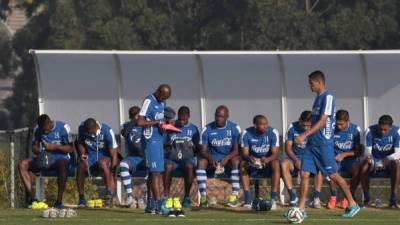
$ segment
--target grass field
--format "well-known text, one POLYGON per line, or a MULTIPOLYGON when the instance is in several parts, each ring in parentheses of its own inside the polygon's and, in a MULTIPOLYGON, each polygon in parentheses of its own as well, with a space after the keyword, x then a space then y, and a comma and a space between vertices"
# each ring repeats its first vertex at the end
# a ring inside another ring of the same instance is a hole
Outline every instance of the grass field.
MULTIPOLYGON (((183 225, 200 224, 204 225, 209 224, 218 225, 225 224, 229 225, 244 224, 248 225, 255 224, 288 224, 283 216, 284 209, 273 212, 259 213, 233 211, 226 209, 212 209, 191 210, 186 212, 187 218, 169 218, 160 216, 144 214, 142 210, 132 209, 92 209, 78 210, 78 216, 74 218, 63 219, 59 218, 55 219, 46 219, 40 217, 41 212, 27 209, 4 209, 0 211, 0 225, 43 224, 68 224, 73 225, 78 224, 109 225, 115 224, 122 225, 128 224, 133 225, 145 224, 146 225, 171 224, 183 225)), ((359 225, 377 224, 381 225, 400 224, 400 210, 382 209, 364 209, 354 219, 342 219, 340 215, 342 211, 338 210, 317 210, 309 209, 309 218, 302 224, 321 224, 325 225, 334 224, 361 224, 359 225)))

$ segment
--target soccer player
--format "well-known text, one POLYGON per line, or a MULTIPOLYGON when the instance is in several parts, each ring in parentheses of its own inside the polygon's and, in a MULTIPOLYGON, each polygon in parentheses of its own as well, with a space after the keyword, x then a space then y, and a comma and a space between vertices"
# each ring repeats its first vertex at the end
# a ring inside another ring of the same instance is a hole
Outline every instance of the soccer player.
POLYGON ((277 130, 269 126, 267 118, 262 115, 256 115, 253 119, 254 126, 250 127, 243 131, 241 138, 242 155, 242 159, 240 163, 240 176, 244 191, 245 199, 244 207, 251 209, 252 203, 252 195, 250 189, 250 183, 249 176, 261 175, 266 176, 272 176, 271 189, 271 210, 276 210, 276 198, 279 186, 280 172, 279 161, 277 157, 279 153, 279 134, 277 130))
POLYGON ((167 145, 169 146, 170 150, 165 161, 164 184, 164 193, 166 197, 165 207, 169 210, 169 216, 183 216, 182 206, 178 197, 172 198, 170 193, 170 189, 172 178, 172 172, 175 170, 183 170, 184 174, 184 196, 182 204, 184 208, 191 208, 190 192, 191 186, 193 182, 195 174, 194 173, 194 169, 196 165, 195 153, 199 142, 199 132, 197 126, 189 122, 190 116, 190 109, 186 106, 181 106, 178 111, 178 120, 174 123, 176 127, 180 129, 181 133, 173 132, 169 132, 167 135, 167 145))
POLYGON ((142 127, 137 126, 137 120, 140 109, 138 106, 134 106, 129 109, 129 119, 131 120, 123 124, 122 127, 121 133, 125 140, 125 145, 128 153, 126 159, 121 161, 119 167, 122 181, 124 186, 127 193, 126 205, 132 206, 132 205, 137 203, 141 209, 143 206, 143 202, 141 202, 142 198, 138 201, 134 198, 132 193, 131 174, 135 173, 138 169, 145 170, 146 168, 146 164, 144 156, 144 152, 145 148, 144 143, 142 140, 142 127))
POLYGON ((345 180, 337 173, 337 167, 334 152, 333 133, 334 131, 335 117, 334 113, 335 109, 335 102, 333 96, 325 88, 325 77, 322 71, 313 71, 308 77, 311 91, 317 93, 312 109, 312 115, 311 120, 312 124, 311 128, 295 138, 294 144, 302 144, 308 137, 307 146, 307 150, 304 154, 302 159, 301 178, 301 190, 299 202, 299 208, 303 210, 304 214, 304 218, 308 216, 304 210, 306 198, 308 191, 308 182, 310 173, 316 174, 319 171, 326 177, 333 181, 341 188, 349 202, 349 205, 345 212, 342 216, 345 218, 350 218, 355 216, 360 210, 360 208, 354 200, 348 187, 345 180))
POLYGON ((161 84, 154 93, 146 97, 141 108, 137 122, 138 126, 143 127, 143 135, 146 147, 145 155, 147 167, 149 172, 151 188, 151 193, 155 202, 154 203, 152 211, 153 214, 161 214, 162 196, 160 188, 162 184, 162 174, 164 171, 164 140, 163 133, 166 131, 160 127, 164 122, 164 111, 166 107, 166 101, 171 95, 171 87, 166 84, 161 84))
POLYGON ((35 201, 32 189, 32 180, 29 172, 37 172, 46 170, 43 168, 39 168, 38 163, 39 158, 38 156, 42 151, 46 151, 53 158, 52 163, 47 170, 53 170, 57 172, 57 177, 58 188, 57 199, 54 205, 55 208, 63 208, 62 200, 64 191, 66 185, 69 163, 70 158, 69 153, 73 152, 73 148, 70 133, 70 126, 60 121, 52 121, 48 115, 42 113, 37 120, 37 125, 34 129, 32 144, 32 152, 36 155, 35 157, 22 160, 19 164, 19 170, 20 176, 23 182, 26 193, 26 206, 30 208, 33 201, 35 201))
POLYGON ((114 178, 115 170, 118 165, 118 154, 117 149, 118 147, 113 130, 107 125, 92 118, 88 118, 79 126, 78 135, 78 149, 80 158, 78 163, 77 172, 77 184, 79 195, 78 207, 86 207, 86 200, 84 196, 84 188, 86 175, 90 176, 94 172, 100 171, 102 173, 107 192, 105 206, 109 208, 113 206, 113 195, 115 188, 114 178))
POLYGON ((373 125, 368 128, 365 133, 365 152, 367 159, 362 166, 361 175, 362 182, 365 183, 364 196, 364 204, 368 206, 369 195, 368 191, 369 187, 369 179, 370 171, 374 171, 389 170, 391 174, 391 191, 389 207, 394 208, 398 208, 397 201, 397 193, 400 182, 400 131, 399 127, 393 125, 393 118, 389 115, 382 115, 379 119, 378 124, 373 125))
POLYGON ((215 116, 215 121, 210 123, 203 128, 200 139, 200 158, 198 161, 198 167, 196 171, 196 175, 199 187, 199 191, 201 195, 200 200, 200 207, 207 207, 207 178, 206 169, 211 173, 223 173, 225 169, 230 169, 231 174, 232 192, 230 196, 229 195, 228 205, 233 207, 238 205, 238 196, 240 187, 239 176, 239 170, 238 147, 240 136, 240 127, 236 124, 228 120, 229 116, 229 111, 227 107, 223 105, 216 107, 215 116))
MULTIPOLYGON (((281 161, 281 172, 283 180, 288 191, 290 196, 290 205, 293 206, 297 205, 298 201, 296 192, 293 188, 292 178, 292 174, 296 174, 300 175, 302 157, 306 149, 307 142, 307 138, 299 145, 294 144, 295 138, 311 128, 311 111, 303 111, 300 116, 299 120, 290 124, 287 132, 285 144, 285 150, 288 157, 281 161)), ((319 199, 323 178, 322 174, 319 172, 314 178, 314 193, 313 208, 321 208, 320 197, 319 199)))
MULTIPOLYGON (((357 173, 359 169, 359 163, 357 163, 355 159, 360 153, 361 148, 360 143, 360 127, 355 124, 350 122, 349 117, 348 111, 341 109, 336 112, 336 124, 334 132, 334 145, 335 157, 338 167, 338 172, 341 174, 346 173, 351 175, 351 190, 353 190, 353 184, 358 181, 353 181, 354 179, 358 179, 357 173)), ((329 199, 327 206, 328 209, 332 209, 336 207, 336 184, 331 180, 329 183, 331 191, 331 196, 329 199)), ((346 197, 341 201, 340 205, 342 209, 346 209, 348 204, 346 197)))

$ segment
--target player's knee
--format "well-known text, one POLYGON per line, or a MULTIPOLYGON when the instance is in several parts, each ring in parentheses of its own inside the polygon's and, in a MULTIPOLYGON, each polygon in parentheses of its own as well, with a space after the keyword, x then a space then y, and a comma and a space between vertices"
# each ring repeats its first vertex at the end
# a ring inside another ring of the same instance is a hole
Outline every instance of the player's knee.
POLYGON ((29 161, 27 160, 24 160, 20 161, 18 165, 19 171, 27 171, 29 166, 29 161))
POLYGON ((194 168, 193 164, 189 162, 185 164, 185 169, 188 171, 192 171, 194 168))
POLYGON ((311 173, 302 171, 301 174, 301 179, 309 179, 310 175, 310 174, 311 173))
POLYGON ((109 161, 106 159, 101 159, 99 162, 100 168, 104 171, 108 171, 109 169, 109 161))

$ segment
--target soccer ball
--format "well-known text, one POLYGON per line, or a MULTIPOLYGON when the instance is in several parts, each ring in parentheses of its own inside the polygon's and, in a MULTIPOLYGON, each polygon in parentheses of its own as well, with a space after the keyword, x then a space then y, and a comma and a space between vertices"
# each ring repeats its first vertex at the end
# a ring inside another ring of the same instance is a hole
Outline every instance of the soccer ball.
POLYGON ((304 215, 302 211, 297 207, 293 207, 292 209, 291 207, 287 213, 287 219, 290 223, 297 224, 302 223, 304 219, 304 215))

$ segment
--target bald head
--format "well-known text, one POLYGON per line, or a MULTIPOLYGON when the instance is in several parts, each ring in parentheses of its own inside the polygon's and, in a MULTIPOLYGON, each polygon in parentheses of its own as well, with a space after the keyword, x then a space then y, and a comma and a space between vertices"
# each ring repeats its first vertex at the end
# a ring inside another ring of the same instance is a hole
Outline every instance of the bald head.
POLYGON ((229 117, 229 110, 225 105, 221 105, 217 107, 215 113, 215 122, 218 127, 224 127, 226 124, 227 120, 229 117))
POLYGON ((156 96, 157 100, 161 102, 166 100, 171 96, 172 90, 171 92, 171 87, 167 84, 161 84, 157 89, 155 93, 155 98, 156 96))

